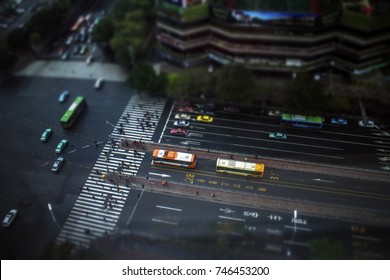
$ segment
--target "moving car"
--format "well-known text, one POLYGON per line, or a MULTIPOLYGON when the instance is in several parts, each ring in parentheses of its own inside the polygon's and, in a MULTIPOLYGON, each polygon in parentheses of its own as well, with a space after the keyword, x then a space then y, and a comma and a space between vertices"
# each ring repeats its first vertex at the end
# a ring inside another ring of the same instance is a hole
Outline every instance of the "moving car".
POLYGON ((191 116, 187 114, 175 114, 175 119, 178 119, 187 120, 191 119, 191 116))
POLYGON ((16 209, 11 209, 6 215, 3 220, 2 222, 2 226, 5 227, 9 227, 11 225, 15 218, 17 214, 18 210, 16 209))
POLYGON ((345 125, 349 124, 348 123, 347 120, 346 120, 342 118, 332 118, 331 121, 332 124, 345 125))
POLYGON ((286 140, 287 137, 286 134, 278 132, 270 132, 269 134, 269 138, 273 139, 277 139, 286 140))
POLYGON ((48 140, 52 133, 52 129, 48 128, 42 133, 40 140, 43 142, 46 142, 48 140))
POLYGON ((206 122, 211 123, 213 121, 213 117, 206 115, 198 115, 197 117, 197 121, 204 122, 206 122))
POLYGON ((101 88, 103 84, 104 80, 103 78, 98 78, 96 81, 94 86, 96 90, 101 88))
POLYGON ((67 99, 69 96, 69 91, 63 91, 60 95, 58 100, 60 103, 64 103, 67 99))
POLYGON ((173 135, 182 136, 187 136, 188 132, 188 130, 185 130, 181 128, 172 128, 170 132, 172 136, 173 135))
POLYGON ((58 154, 62 153, 66 146, 67 146, 68 142, 68 140, 64 139, 60 141, 55 150, 56 153, 58 154))
POLYGON ((54 163, 51 170, 53 171, 51 172, 55 172, 55 173, 59 171, 61 167, 65 160, 63 156, 61 156, 57 158, 54 163))
POLYGON ((373 128, 377 127, 376 126, 374 122, 375 121, 369 120, 368 119, 366 123, 365 124, 363 120, 360 120, 358 123, 360 127, 373 128))
POLYGON ((178 121, 174 121, 173 125, 176 127, 181 127, 186 128, 190 126, 190 123, 188 121, 184 120, 176 120, 178 121))

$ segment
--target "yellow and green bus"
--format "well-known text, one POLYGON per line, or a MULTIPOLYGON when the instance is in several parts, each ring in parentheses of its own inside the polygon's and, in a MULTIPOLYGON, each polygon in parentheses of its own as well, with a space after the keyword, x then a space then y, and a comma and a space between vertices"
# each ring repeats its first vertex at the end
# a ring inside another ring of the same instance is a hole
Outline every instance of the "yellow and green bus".
POLYGON ((319 116, 306 116, 294 114, 289 114, 283 113, 281 119, 281 124, 287 126, 291 126, 305 128, 312 128, 321 129, 323 125, 323 118, 319 116))
POLYGON ((77 118, 79 116, 86 106, 86 101, 85 97, 81 96, 76 97, 76 98, 68 109, 61 118, 60 122, 63 128, 67 129, 71 127, 77 118))
POLYGON ((242 161, 230 160, 226 159, 218 158, 216 164, 216 171, 221 173, 225 173, 237 175, 248 176, 260 178, 263 178, 264 174, 264 164, 242 161))

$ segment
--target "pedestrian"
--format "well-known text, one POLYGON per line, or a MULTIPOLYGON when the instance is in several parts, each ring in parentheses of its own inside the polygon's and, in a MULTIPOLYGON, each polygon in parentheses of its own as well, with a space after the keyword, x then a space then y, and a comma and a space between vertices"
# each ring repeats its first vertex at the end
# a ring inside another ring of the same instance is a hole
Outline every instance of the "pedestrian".
POLYGON ((211 195, 214 199, 215 195, 213 192, 211 195))
POLYGON ((197 197, 199 194, 198 190, 196 193, 197 197))

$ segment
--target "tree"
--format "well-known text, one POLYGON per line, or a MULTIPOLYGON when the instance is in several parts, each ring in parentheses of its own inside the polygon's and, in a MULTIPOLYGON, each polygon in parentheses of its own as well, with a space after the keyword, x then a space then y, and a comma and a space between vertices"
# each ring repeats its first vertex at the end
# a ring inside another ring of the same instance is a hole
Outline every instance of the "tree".
POLYGON ((210 84, 211 79, 210 74, 203 68, 191 68, 185 70, 178 74, 175 78, 170 81, 168 88, 168 96, 174 98, 185 100, 195 100, 201 95, 206 93, 210 87, 211 83, 210 84))
POLYGON ((321 112, 325 110, 327 105, 327 99, 324 92, 324 86, 322 82, 312 79, 310 75, 306 74, 302 74, 297 77, 293 80, 288 88, 287 95, 287 100, 286 109, 291 112, 301 114, 316 114, 321 112))
POLYGON ((11 70, 15 63, 16 63, 17 59, 16 55, 13 53, 11 51, 6 42, 7 41, 1 40, 0 43, 0 75, 7 73, 11 70))
POLYGON ((42 42, 42 38, 40 34, 36 32, 30 35, 29 41, 32 49, 37 53, 39 52, 42 42))
POLYGON ((222 103, 231 103, 236 104, 247 105, 252 104, 255 98, 255 88, 256 90, 254 75, 251 71, 247 69, 240 65, 229 64, 217 72, 216 76, 215 95, 217 102, 222 103))
POLYGON ((140 63, 135 66, 131 72, 129 80, 134 89, 154 95, 159 95, 164 92, 167 84, 166 75, 163 73, 157 75, 152 66, 144 63, 140 63))
POLYGON ((94 41, 101 43, 105 43, 108 44, 114 35, 114 27, 112 21, 107 17, 103 17, 99 22, 94 28, 92 33, 92 37, 94 41))

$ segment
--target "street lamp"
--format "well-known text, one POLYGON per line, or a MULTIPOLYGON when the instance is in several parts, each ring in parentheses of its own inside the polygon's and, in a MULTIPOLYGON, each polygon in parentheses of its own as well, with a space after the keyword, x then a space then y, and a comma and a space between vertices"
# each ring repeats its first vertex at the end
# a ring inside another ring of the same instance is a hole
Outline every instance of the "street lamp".
POLYGON ((61 227, 56 220, 56 219, 52 210, 52 207, 50 203, 48 203, 48 208, 52 216, 53 220, 60 230, 61 230, 61 227))

